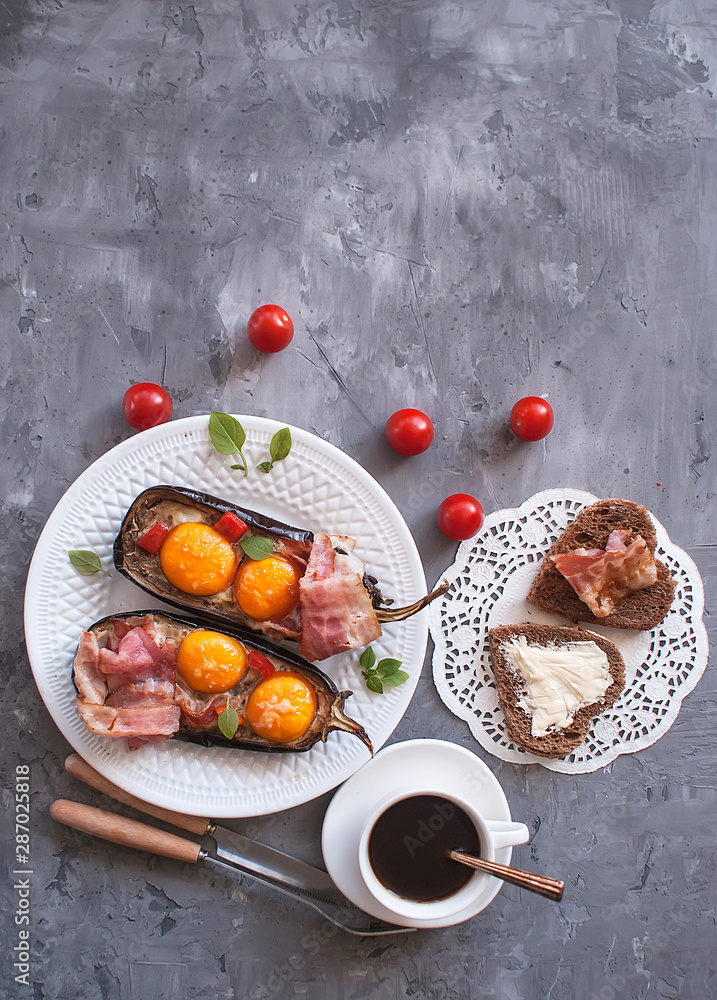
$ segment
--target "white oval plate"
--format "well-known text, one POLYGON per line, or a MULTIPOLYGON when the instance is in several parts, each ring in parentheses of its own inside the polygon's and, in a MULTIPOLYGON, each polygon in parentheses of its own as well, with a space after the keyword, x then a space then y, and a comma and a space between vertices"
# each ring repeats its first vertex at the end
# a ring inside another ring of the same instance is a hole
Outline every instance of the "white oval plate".
MULTIPOLYGON (((102 456, 77 479, 57 504, 38 541, 28 575, 25 602, 26 644, 37 687, 52 717, 73 748, 107 778, 146 801, 190 814, 224 818, 267 814, 304 803, 339 785, 367 761, 368 751, 356 738, 337 732, 308 752, 272 755, 224 748, 203 749, 174 740, 128 752, 125 740, 97 737, 88 731, 76 707, 70 668, 81 630, 109 613, 147 608, 153 600, 112 569, 112 545, 125 512, 136 495, 151 485, 163 483, 202 490, 305 529, 356 537, 356 552, 398 607, 425 595, 425 578, 420 557, 407 525, 388 495, 362 467, 337 448, 304 430, 292 427, 293 446, 289 457, 265 475, 254 467, 269 456, 270 437, 282 424, 256 416, 238 416, 248 435, 244 450, 250 468, 248 478, 229 467, 236 459, 218 454, 210 443, 207 415, 172 421, 131 437, 102 456), (91 549, 99 555, 110 576, 81 577, 72 567, 67 555, 69 549, 91 549)), ((342 654, 318 664, 340 688, 354 690, 346 711, 366 728, 376 749, 383 745, 405 713, 419 679, 427 643, 426 611, 403 622, 385 626, 383 636, 372 645, 377 655, 400 658, 411 679, 379 696, 367 690, 359 668, 359 651, 342 654)))

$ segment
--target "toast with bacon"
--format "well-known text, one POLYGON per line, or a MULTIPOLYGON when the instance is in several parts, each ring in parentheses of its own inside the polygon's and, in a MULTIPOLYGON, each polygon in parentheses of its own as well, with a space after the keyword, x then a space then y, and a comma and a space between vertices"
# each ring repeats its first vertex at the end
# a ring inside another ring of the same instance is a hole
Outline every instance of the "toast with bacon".
POLYGON ((657 541, 654 526, 645 508, 635 502, 617 499, 605 499, 583 509, 555 542, 543 561, 527 596, 527 601, 545 611, 578 622, 627 629, 648 630, 657 626, 667 615, 673 600, 674 582, 667 566, 654 558, 657 541), (641 589, 628 589, 638 583, 641 589))

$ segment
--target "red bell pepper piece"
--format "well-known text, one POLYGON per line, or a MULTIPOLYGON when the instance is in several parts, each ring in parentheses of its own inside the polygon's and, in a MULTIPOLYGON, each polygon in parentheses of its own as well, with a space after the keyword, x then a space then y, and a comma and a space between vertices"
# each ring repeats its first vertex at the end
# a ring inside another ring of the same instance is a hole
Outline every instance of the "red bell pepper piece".
POLYGON ((271 677, 276 672, 276 668, 266 656, 256 650, 252 649, 248 655, 248 662, 249 666, 258 671, 264 679, 271 677))
POLYGON ((247 530, 247 526, 235 512, 227 511, 214 526, 214 529, 224 537, 229 542, 234 544, 244 535, 247 530))
MULTIPOLYGON (((229 705, 225 703, 221 703, 215 706, 215 714, 220 715, 229 705)), ((244 719, 238 714, 238 726, 242 726, 244 723, 244 719)))
POLYGON ((156 554, 170 529, 168 523, 163 520, 157 520, 145 534, 138 538, 137 544, 151 554, 156 554))

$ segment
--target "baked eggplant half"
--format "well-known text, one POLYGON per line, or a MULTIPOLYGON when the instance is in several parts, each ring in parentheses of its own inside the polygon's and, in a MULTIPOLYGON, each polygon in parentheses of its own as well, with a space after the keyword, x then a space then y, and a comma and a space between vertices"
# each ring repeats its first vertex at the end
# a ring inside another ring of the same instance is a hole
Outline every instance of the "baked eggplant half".
POLYGON ((346 536, 330 536, 296 528, 212 496, 185 488, 160 485, 147 489, 135 499, 125 517, 114 545, 114 563, 117 570, 150 594, 180 609, 219 624, 251 629, 278 641, 285 639, 298 641, 303 658, 313 662, 346 650, 365 646, 381 635, 381 622, 398 621, 416 612, 445 590, 444 586, 408 607, 392 609, 377 588, 375 578, 366 575, 365 565, 354 553, 355 540, 346 536))
POLYGON ((99 620, 82 633, 73 665, 73 679, 77 693, 77 706, 89 730, 99 736, 128 738, 130 749, 173 738, 208 746, 215 745, 277 753, 306 751, 337 729, 358 737, 373 755, 372 743, 362 726, 345 715, 343 708, 350 691, 341 692, 323 672, 290 651, 277 650, 263 636, 239 630, 216 631, 200 623, 152 610, 115 614, 99 620))

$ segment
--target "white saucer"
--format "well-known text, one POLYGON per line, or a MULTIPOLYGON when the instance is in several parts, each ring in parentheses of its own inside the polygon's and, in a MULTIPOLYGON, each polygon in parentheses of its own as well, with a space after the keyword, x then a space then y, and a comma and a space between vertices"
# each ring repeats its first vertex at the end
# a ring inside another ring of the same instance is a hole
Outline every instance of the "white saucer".
MULTIPOLYGON (((350 901, 374 917, 396 923, 396 915, 376 900, 366 886, 359 869, 359 843, 363 822, 373 803, 395 791, 417 792, 426 787, 441 787, 448 793, 460 795, 473 803, 486 820, 511 821, 510 809, 500 784, 483 762, 470 751, 455 744, 438 740, 420 739, 395 744, 383 749, 339 788, 328 807, 322 829, 322 847, 325 863, 331 878, 350 901)), ((484 893, 467 908, 444 919, 401 920, 402 925, 428 928, 450 926, 471 918, 487 906, 500 890, 502 881, 487 876, 484 893)), ((495 861, 510 864, 512 848, 496 849, 495 861)))

